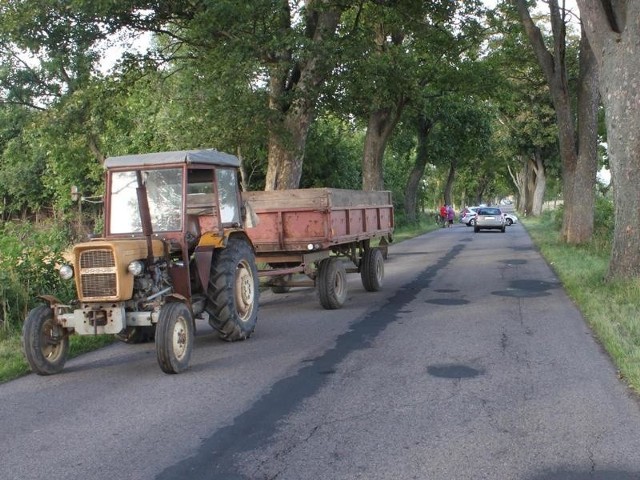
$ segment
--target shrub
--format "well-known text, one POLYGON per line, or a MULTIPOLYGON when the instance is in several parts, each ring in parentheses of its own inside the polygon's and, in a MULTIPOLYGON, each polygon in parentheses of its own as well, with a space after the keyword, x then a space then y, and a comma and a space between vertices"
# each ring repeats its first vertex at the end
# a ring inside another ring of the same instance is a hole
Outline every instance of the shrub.
POLYGON ((2 329, 5 334, 20 327, 22 320, 30 309, 38 302, 37 295, 46 294, 56 295, 63 301, 71 299, 73 286, 63 282, 59 279, 56 266, 63 262, 63 253, 68 245, 68 233, 65 227, 53 224, 36 225, 23 223, 6 223, 0 229, 0 319, 2 319, 2 329))

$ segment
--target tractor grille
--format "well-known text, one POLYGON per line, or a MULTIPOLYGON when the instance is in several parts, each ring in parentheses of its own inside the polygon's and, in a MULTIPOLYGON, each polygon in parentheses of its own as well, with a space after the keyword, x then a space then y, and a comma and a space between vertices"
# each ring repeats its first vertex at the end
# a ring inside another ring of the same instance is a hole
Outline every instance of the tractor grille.
POLYGON ((82 298, 86 300, 97 298, 112 298, 117 297, 117 280, 115 262, 113 251, 109 249, 95 249, 81 252, 79 260, 80 268, 80 275, 82 294, 82 298))

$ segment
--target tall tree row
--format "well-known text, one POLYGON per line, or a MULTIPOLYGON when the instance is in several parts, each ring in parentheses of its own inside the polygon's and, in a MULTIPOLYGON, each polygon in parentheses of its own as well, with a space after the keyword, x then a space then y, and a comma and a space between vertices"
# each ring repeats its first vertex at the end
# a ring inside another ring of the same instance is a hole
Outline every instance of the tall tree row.
POLYGON ((638 83, 640 76, 640 2, 629 0, 577 0, 586 35, 598 65, 599 75, 599 86, 605 111, 609 158, 613 184, 615 211, 615 229, 608 278, 636 278, 640 276, 640 198, 638 194, 640 182, 640 89, 638 83))
POLYGON ((637 144, 630 117, 636 110, 619 107, 626 101, 637 105, 634 83, 636 63, 623 56, 635 52, 637 7, 633 2, 580 1, 586 27, 580 45, 580 69, 572 82, 573 51, 568 47, 564 11, 557 0, 549 1, 549 36, 528 9, 529 2, 508 0, 522 22, 550 93, 548 98, 524 67, 525 53, 497 62, 493 50, 498 43, 484 43, 489 32, 478 2, 279 0, 177 2, 173 1, 43 2, 17 0, 0 5, 0 116, 5 121, 0 129, 0 207, 3 217, 56 206, 55 214, 70 209, 69 188, 74 183, 86 194, 100 194, 101 161, 108 155, 138 151, 212 146, 237 153, 243 160, 247 181, 254 188, 278 189, 326 183, 367 189, 392 188, 410 218, 424 207, 424 198, 458 202, 492 200, 510 177, 529 212, 538 213, 545 181, 561 170, 565 203, 564 238, 576 244, 589 239, 591 219, 583 214, 593 200, 595 167, 597 78, 592 67, 597 59, 605 108, 616 197, 616 235, 610 276, 635 275, 640 263, 632 254, 640 250, 634 226, 640 223, 632 189, 637 185, 637 144), (102 47, 117 35, 135 35, 153 34, 153 48, 146 54, 125 51, 115 69, 107 73, 98 69, 102 47), (553 168, 556 152, 547 115, 547 104, 554 105, 562 169, 553 168), (521 172, 529 172, 527 180, 519 180, 521 172))
POLYGON ((580 45, 580 72, 577 84, 577 116, 572 103, 572 94, 569 84, 567 64, 567 11, 560 8, 557 0, 549 0, 549 17, 552 33, 551 37, 552 48, 548 48, 540 28, 533 22, 527 0, 513 0, 519 12, 523 25, 548 84, 556 113, 560 151, 562 162, 564 213, 562 229, 562 236, 566 242, 578 244, 590 240, 593 230, 593 215, 584 212, 593 212, 595 201, 595 183, 597 168, 597 114, 598 104, 597 75, 594 58, 589 45, 584 38, 580 45))

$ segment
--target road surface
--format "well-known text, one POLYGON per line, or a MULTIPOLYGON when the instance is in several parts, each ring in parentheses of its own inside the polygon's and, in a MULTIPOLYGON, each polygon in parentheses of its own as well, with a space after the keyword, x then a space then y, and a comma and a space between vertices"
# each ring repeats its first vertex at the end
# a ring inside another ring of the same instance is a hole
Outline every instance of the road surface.
POLYGON ((201 322, 190 370, 181 375, 164 375, 157 366, 153 344, 113 346, 69 361, 62 374, 49 377, 31 375, 0 386, 0 479, 225 479, 236 480, 365 479, 640 479, 640 408, 636 397, 629 392, 547 264, 543 261, 521 225, 510 226, 504 234, 497 231, 474 233, 472 229, 456 223, 453 228, 440 230, 391 246, 382 292, 365 292, 357 275, 350 275, 350 296, 343 310, 323 311, 312 289, 296 289, 285 295, 262 294, 257 332, 248 342, 224 344, 201 322))

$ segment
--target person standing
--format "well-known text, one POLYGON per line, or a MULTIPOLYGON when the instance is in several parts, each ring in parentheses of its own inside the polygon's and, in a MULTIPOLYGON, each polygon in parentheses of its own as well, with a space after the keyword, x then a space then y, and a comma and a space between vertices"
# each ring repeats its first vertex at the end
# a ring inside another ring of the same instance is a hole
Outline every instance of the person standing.
POLYGON ((443 229, 446 225, 448 220, 448 206, 444 203, 440 208, 440 218, 442 227, 443 229))
POLYGON ((448 225, 447 225, 449 228, 452 227, 454 220, 455 216, 455 212, 452 206, 448 204, 447 209, 447 220, 448 225))

